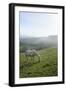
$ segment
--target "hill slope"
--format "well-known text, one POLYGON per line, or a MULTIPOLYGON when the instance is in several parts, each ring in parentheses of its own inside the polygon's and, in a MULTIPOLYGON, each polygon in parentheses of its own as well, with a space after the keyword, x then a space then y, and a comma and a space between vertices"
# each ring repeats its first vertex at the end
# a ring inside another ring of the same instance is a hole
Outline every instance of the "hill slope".
POLYGON ((41 58, 39 63, 37 58, 36 56, 33 62, 29 57, 29 60, 27 61, 23 53, 20 54, 20 78, 34 77, 42 77, 53 76, 57 76, 57 48, 46 48, 48 49, 40 50, 37 52, 40 54, 40 58, 41 58))

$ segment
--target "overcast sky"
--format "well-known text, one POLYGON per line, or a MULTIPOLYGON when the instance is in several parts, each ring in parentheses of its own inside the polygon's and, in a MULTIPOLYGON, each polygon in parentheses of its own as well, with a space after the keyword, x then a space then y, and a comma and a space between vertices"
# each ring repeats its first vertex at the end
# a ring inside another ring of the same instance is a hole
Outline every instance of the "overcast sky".
POLYGON ((33 37, 45 37, 51 35, 57 35, 57 14, 47 13, 38 13, 24 12, 20 12, 20 37, 26 36, 33 37))

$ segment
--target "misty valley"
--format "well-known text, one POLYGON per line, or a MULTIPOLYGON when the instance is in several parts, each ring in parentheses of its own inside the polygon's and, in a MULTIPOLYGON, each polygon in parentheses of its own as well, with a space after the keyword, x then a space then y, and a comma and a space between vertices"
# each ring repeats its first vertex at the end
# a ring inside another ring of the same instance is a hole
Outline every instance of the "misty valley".
POLYGON ((20 39, 20 52, 22 52, 26 50, 27 49, 34 49, 39 50, 47 48, 52 48, 53 47, 57 48, 57 43, 58 43, 56 34, 55 36, 41 37, 31 37, 25 36, 21 38, 20 39))

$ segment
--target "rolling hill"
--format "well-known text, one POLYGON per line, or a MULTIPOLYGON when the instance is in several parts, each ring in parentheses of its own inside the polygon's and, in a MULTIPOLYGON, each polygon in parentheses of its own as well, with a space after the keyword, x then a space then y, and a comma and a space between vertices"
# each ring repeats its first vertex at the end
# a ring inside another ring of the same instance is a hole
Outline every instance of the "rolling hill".
POLYGON ((31 37, 25 36, 22 38, 20 38, 20 51, 24 51, 26 49, 36 49, 36 50, 45 48, 56 47, 57 48, 58 39, 57 41, 57 37, 58 38, 55 34, 55 36, 41 37, 31 37))

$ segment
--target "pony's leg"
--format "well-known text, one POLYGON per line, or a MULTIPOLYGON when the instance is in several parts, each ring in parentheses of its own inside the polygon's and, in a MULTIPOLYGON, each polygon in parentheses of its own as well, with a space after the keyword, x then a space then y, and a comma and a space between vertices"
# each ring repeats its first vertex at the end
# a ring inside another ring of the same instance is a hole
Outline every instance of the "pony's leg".
POLYGON ((32 56, 32 60, 34 64, 34 56, 32 56))
POLYGON ((30 57, 29 55, 27 58, 28 62, 30 58, 30 57))
POLYGON ((33 56, 33 64, 34 62, 35 56, 33 56))
POLYGON ((28 62, 28 56, 26 54, 26 59, 28 62))
POLYGON ((38 62, 40 62, 40 57, 41 56, 37 55, 38 59, 38 62))
POLYGON ((33 56, 31 56, 31 60, 33 63, 33 56))
POLYGON ((33 59, 31 55, 31 57, 31 62, 33 59))
POLYGON ((32 56, 32 60, 34 64, 34 57, 36 56, 32 56))

